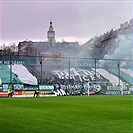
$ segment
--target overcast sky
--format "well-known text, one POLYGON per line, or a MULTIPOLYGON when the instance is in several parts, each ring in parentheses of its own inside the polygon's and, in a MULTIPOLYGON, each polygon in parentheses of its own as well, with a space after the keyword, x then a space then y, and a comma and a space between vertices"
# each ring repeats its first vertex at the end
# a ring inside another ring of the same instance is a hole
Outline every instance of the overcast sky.
POLYGON ((27 39, 33 41, 47 41, 47 33, 49 26, 50 19, 52 19, 53 25, 56 35, 56 41, 60 41, 63 39, 66 41, 78 41, 81 45, 88 41, 91 37, 102 34, 108 31, 112 28, 115 30, 119 28, 122 23, 129 21, 132 17, 132 9, 133 7, 132 0, 123 1, 111 0, 113 1, 102 0, 104 1, 96 0, 98 1, 80 0, 76 0, 70 1, 72 0, 56 1, 58 0, 53 1, 49 1, 41 0, 42 1, 34 0, 29 1, 23 0, 1 0, 0 6, 1 14, 0 16, 1 20, 1 39, 0 44, 6 43, 7 46, 10 43, 15 42, 18 44, 19 41, 23 41, 27 39))

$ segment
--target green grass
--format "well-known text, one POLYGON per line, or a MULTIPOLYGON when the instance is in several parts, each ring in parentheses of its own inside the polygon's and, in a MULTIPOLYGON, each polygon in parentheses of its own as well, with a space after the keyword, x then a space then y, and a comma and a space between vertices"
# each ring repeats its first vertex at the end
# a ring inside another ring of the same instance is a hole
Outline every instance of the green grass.
POLYGON ((76 96, 71 97, 51 97, 29 98, 0 98, 0 133, 56 133, 132 133, 133 131, 132 104, 133 97, 131 96, 76 96))

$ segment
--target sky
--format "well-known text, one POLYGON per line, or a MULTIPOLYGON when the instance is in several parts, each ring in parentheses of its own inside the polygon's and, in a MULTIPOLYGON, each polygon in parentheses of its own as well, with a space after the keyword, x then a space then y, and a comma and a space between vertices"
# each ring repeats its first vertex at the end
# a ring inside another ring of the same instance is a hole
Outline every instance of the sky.
POLYGON ((16 43, 17 46, 19 42, 26 40, 37 41, 47 41, 47 32, 49 28, 50 19, 52 19, 53 25, 55 31, 56 41, 61 42, 62 40, 67 41, 78 41, 80 45, 88 41, 91 37, 98 36, 106 32, 111 30, 112 28, 115 30, 119 28, 121 24, 132 19, 133 0, 119 0, 121 1, 115 0, 96 0, 98 1, 92 0, 61 0, 63 1, 55 0, 48 0, 50 1, 42 0, 0 0, 0 44, 1 46, 4 42, 7 46, 11 43, 16 43))

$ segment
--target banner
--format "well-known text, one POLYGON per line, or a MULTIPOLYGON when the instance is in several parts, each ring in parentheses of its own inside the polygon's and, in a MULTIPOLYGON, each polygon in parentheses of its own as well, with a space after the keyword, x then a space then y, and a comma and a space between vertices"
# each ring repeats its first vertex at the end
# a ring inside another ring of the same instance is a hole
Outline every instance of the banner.
POLYGON ((34 90, 32 91, 37 90, 38 90, 38 87, 36 86, 27 86, 23 88, 25 89, 23 90, 32 90, 30 91, 34 90))
POLYGON ((14 84, 13 86, 14 90, 24 90, 24 85, 22 84, 14 84))
MULTIPOLYGON (((105 94, 110 95, 120 95, 121 94, 119 90, 110 90, 105 92, 107 93, 105 94)), ((127 95, 127 91, 125 89, 123 92, 123 95, 127 95)))
POLYGON ((54 85, 39 85, 39 90, 54 90, 54 85))
MULTIPOLYGON (((33 97, 34 95, 34 91, 14 91, 12 97, 33 97)), ((40 94, 39 95, 40 97, 49 96, 57 96, 54 92, 50 91, 39 91, 40 94)), ((0 92, 0 97, 8 97, 8 92, 0 92)))
POLYGON ((22 95, 22 91, 14 91, 13 95, 22 95))
POLYGON ((34 91, 23 91, 22 94, 23 96, 28 97, 33 97, 34 95, 34 91))
POLYGON ((3 91, 2 86, 1 84, 0 87, 0 92, 3 91))
POLYGON ((8 93, 6 92, 0 92, 0 97, 7 97, 8 95, 8 93))
POLYGON ((8 91, 8 84, 4 84, 2 85, 3 87, 3 92, 6 91, 8 91))
MULTIPOLYGON (((14 91, 13 96, 14 97, 22 97, 22 91, 14 91)), ((0 92, 0 97, 7 97, 8 96, 8 92, 0 92)))
MULTIPOLYGON (((107 91, 111 91, 118 90, 119 91, 120 90, 120 86, 107 86, 107 91)), ((127 86, 122 86, 123 90, 127 90, 127 86)))

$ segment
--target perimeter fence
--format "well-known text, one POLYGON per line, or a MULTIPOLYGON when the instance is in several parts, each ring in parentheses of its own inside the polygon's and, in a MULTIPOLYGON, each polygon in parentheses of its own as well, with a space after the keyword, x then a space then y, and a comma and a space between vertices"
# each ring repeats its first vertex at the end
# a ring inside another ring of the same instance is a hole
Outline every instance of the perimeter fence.
MULTIPOLYGON (((87 93, 88 87, 92 90, 96 88, 96 86, 100 86, 104 91, 108 91, 108 93, 112 94, 111 90, 115 90, 117 91, 119 90, 118 86, 122 86, 126 87, 127 92, 130 88, 132 90, 133 81, 132 72, 132 60, 126 60, 110 59, 88 58, 81 58, 65 57, 61 57, 55 53, 56 54, 52 57, 51 55, 47 56, 26 56, 22 55, 16 56, 8 56, 0 58, 1 74, 0 73, 1 85, 2 87, 2 84, 19 84, 21 80, 19 76, 19 72, 21 72, 21 78, 25 78, 27 76, 22 72, 27 70, 29 72, 37 79, 37 82, 36 87, 40 84, 57 86, 61 88, 68 86, 72 88, 76 85, 76 86, 80 86, 77 88, 86 88, 85 90, 87 93), (6 71, 5 66, 8 66, 9 70, 10 71, 6 71), (21 70, 20 66, 23 66, 23 70, 21 70), (6 75, 5 79, 1 76, 6 75), (112 89, 110 88, 113 87, 112 89)), ((29 84, 26 82, 21 82, 22 85, 29 86, 33 84, 29 84)))

